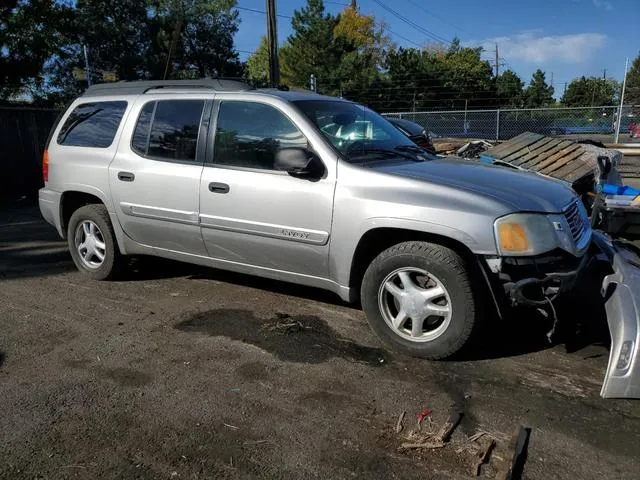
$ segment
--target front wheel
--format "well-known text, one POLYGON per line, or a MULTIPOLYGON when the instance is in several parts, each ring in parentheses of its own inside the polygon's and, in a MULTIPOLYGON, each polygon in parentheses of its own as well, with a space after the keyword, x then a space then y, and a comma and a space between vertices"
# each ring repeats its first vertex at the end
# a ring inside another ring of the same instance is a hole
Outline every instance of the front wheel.
POLYGON ((118 248, 108 212, 105 206, 100 204, 90 204, 80 208, 73 213, 70 219, 67 232, 68 244, 73 261, 80 272, 95 280, 113 279, 120 271, 124 260, 118 248))
POLYGON ((430 359, 443 359, 456 353, 468 342, 479 321, 478 314, 479 309, 471 287, 470 273, 465 261, 454 251, 441 245, 414 241, 401 243, 391 247, 376 257, 365 272, 361 289, 362 306, 372 329, 387 346, 400 353, 430 359))

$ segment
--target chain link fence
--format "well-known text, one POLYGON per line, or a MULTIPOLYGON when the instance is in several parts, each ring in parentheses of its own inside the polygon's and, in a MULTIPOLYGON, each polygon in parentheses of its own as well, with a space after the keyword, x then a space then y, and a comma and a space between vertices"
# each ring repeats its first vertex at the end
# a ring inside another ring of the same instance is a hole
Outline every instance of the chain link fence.
MULTIPOLYGON (((452 137, 475 138, 491 140, 507 140, 525 132, 532 132, 545 135, 562 136, 578 139, 587 138, 603 142, 613 142, 619 106, 614 106, 592 107, 521 109, 477 110, 436 111, 416 112, 385 113, 384 116, 401 118, 416 122, 437 137, 452 137)), ((619 141, 623 143, 630 141, 629 129, 631 124, 640 123, 640 108, 629 105, 623 107, 619 141)))

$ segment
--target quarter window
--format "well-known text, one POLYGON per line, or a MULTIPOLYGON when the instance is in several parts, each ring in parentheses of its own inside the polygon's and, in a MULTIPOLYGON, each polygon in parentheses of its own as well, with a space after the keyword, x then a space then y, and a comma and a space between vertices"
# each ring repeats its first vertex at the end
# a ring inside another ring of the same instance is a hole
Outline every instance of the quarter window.
POLYGON ((68 117, 60 130, 56 142, 61 145, 100 148, 107 148, 112 144, 128 103, 124 101, 111 101, 109 102, 95 102, 78 105, 68 117))
POLYGON ((290 147, 301 147, 306 148, 308 144, 307 140, 294 124, 285 115, 275 108, 265 104, 239 101, 224 101, 220 103, 216 129, 214 152, 214 164, 269 170, 274 170, 275 153, 281 148, 290 147))
POLYGON ((132 149, 140 154, 160 159, 183 161, 196 161, 196 149, 202 114, 204 106, 204 100, 165 100, 146 103, 141 111, 132 140, 132 149))

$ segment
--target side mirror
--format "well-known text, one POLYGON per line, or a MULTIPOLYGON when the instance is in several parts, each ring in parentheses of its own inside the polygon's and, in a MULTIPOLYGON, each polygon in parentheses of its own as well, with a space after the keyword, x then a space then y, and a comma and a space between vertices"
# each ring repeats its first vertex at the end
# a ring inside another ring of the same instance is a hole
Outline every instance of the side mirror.
POLYGON ((274 165, 276 170, 285 171, 294 177, 303 178, 319 179, 324 173, 324 166, 316 154, 306 148, 296 147, 288 147, 280 149, 276 152, 274 165))

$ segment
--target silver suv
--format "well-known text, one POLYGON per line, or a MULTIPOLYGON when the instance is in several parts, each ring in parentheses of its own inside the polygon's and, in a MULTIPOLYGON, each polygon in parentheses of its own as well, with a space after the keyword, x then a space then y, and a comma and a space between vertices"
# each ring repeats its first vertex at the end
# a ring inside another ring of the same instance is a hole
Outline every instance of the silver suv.
POLYGON ((352 102, 309 93, 273 90, 254 90, 240 82, 221 80, 126 82, 93 86, 71 104, 52 131, 43 163, 45 186, 39 193, 41 214, 66 238, 76 267, 89 278, 103 280, 119 274, 128 255, 152 255, 328 289, 350 302, 360 301, 372 328, 387 346, 401 352, 432 359, 448 357, 463 347, 475 332, 486 306, 502 316, 511 303, 542 304, 571 285, 586 261, 592 233, 584 207, 568 185, 539 175, 452 158, 438 159, 421 149, 378 114, 352 102))

